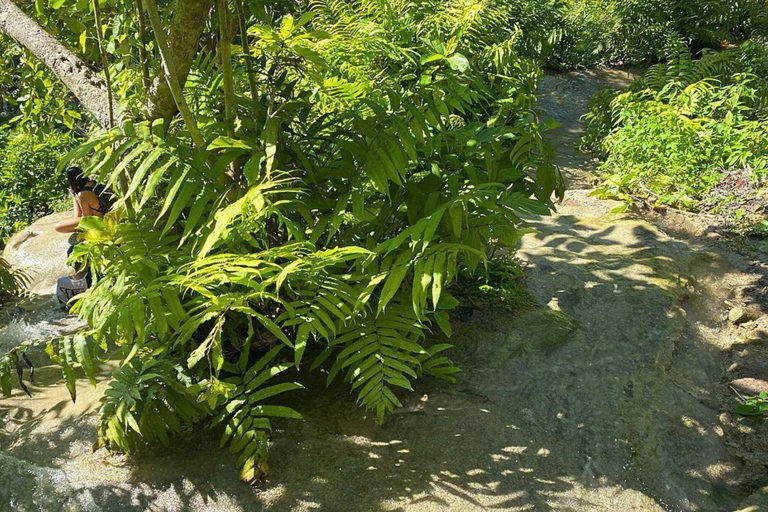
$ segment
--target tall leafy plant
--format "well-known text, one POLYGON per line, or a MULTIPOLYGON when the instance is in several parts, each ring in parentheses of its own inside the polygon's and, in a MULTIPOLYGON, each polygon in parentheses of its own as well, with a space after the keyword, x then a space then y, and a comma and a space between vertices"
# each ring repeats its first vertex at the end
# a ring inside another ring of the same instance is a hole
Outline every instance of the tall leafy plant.
POLYGON ((326 368, 328 381, 345 380, 361 405, 380 423, 417 379, 427 375, 453 382, 458 368, 444 355, 449 345, 432 341, 429 332, 451 335, 450 311, 458 305, 450 290, 459 272, 483 274, 490 247, 516 245, 526 216, 547 214, 564 189, 533 104, 540 71, 535 62, 518 54, 514 28, 497 31, 488 12, 469 17, 436 2, 311 2, 286 15, 251 4, 220 15, 211 21, 213 34, 226 34, 216 25, 230 16, 239 18, 240 32, 230 72, 203 52, 194 65, 184 97, 176 97, 185 119, 127 122, 91 138, 69 156, 88 159, 88 170, 110 186, 123 182, 117 209, 103 218, 87 218, 81 224, 83 242, 73 256, 91 265, 96 281, 74 308, 88 324, 93 348, 82 352, 82 338, 50 344, 49 352, 60 361, 72 390, 77 365, 94 377, 91 361, 119 346, 123 360, 103 401, 100 443, 130 454, 150 442, 166 443, 187 424, 223 425, 222 441, 238 459, 243 479, 252 480, 267 471, 267 441, 273 418, 300 418, 282 394, 303 387, 285 376, 295 367, 326 368), (226 93, 235 96, 220 109, 226 93))
POLYGON ((71 135, 54 131, 46 136, 44 141, 39 140, 37 136, 29 133, 13 133, 4 140, 0 152, 0 247, 4 247, 6 238, 42 216, 52 213, 61 205, 66 203, 67 190, 65 174, 57 168, 58 161, 76 145, 76 141, 71 135))
POLYGON ((717 53, 711 52, 696 60, 684 46, 671 56, 669 62, 652 67, 625 92, 608 89, 600 92, 592 101, 586 118, 588 130, 583 145, 606 158, 603 168, 610 176, 607 184, 599 193, 631 200, 631 195, 638 195, 662 204, 672 204, 694 209, 726 172, 735 169, 744 169, 755 184, 764 181, 768 170, 768 133, 765 122, 768 117, 768 52, 763 42, 747 41, 737 49, 717 53))
POLYGON ((8 262, 1 258, 0 259, 0 300, 20 295, 28 282, 27 276, 22 272, 12 268, 8 262))
POLYGON ((730 2, 711 0, 692 2, 684 0, 570 0, 562 16, 562 34, 550 64, 558 66, 593 65, 603 63, 641 64, 665 59, 671 42, 682 40, 696 53, 705 48, 720 49, 732 42, 742 40, 763 29, 765 4, 762 0, 738 0, 730 2))

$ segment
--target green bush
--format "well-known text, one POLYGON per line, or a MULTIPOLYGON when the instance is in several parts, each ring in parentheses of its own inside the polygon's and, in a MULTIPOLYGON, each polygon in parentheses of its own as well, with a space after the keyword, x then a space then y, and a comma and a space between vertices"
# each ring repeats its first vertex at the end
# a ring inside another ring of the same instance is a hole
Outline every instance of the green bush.
POLYGON ((518 259, 510 254, 495 256, 489 259, 485 271, 479 276, 466 270, 462 271, 457 278, 454 294, 464 302, 476 307, 498 307, 512 311, 518 311, 530 308, 537 304, 536 300, 529 294, 522 283, 526 276, 518 259))
POLYGON ((67 194, 66 178, 62 172, 56 168, 61 157, 67 153, 75 144, 74 138, 70 135, 53 132, 40 141, 35 136, 25 133, 12 134, 5 139, 0 150, 0 248, 4 245, 5 239, 12 234, 40 217, 54 212, 55 208, 60 207, 67 194))
POLYGON ((735 169, 747 169, 753 181, 764 180, 768 169, 768 91, 768 51, 763 43, 751 41, 734 50, 706 53, 700 60, 693 60, 687 49, 681 48, 667 63, 654 66, 632 84, 629 91, 604 90, 593 98, 587 116, 587 133, 583 141, 584 147, 606 158, 602 168, 610 177, 601 194, 628 199, 630 194, 645 197, 654 202, 694 209, 726 172, 735 169))
MULTIPOLYGON (((222 442, 237 456, 243 479, 252 480, 265 472, 271 419, 301 417, 280 394, 303 387, 286 376, 295 367, 326 368, 328 382, 344 379, 361 405, 380 423, 418 378, 430 376, 452 382, 459 369, 444 355, 449 346, 430 334, 451 334, 451 312, 459 303, 452 293, 459 273, 485 278, 489 290, 504 283, 512 260, 502 268, 485 264, 497 247, 515 247, 527 217, 551 212, 553 195, 562 196, 563 186, 534 104, 541 70, 535 60, 521 56, 515 20, 493 1, 466 12, 440 2, 328 1, 311 2, 313 10, 256 22, 248 28, 252 64, 260 71, 249 76, 242 59, 235 68, 237 122, 223 120, 219 89, 223 79, 210 54, 200 56, 189 79, 188 92, 205 143, 190 144, 189 126, 179 121, 130 122, 93 138, 69 156, 90 157, 88 169, 110 185, 130 170, 124 210, 82 221, 84 243, 76 245, 76 258, 87 258, 99 279, 76 305, 100 356, 115 342, 125 357, 104 399, 99 440, 110 449, 133 453, 152 442, 164 442, 190 424, 223 425, 222 442)), ((93 378, 93 354, 83 334, 49 344, 48 353, 62 366, 72 396, 77 363, 93 378)), ((517 301, 517 296, 501 294, 499 301, 517 301)))
POLYGON ((10 265, 2 258, 0 258, 0 304, 5 299, 21 295, 27 282, 27 276, 22 272, 12 269, 10 265))
POLYGON ((644 61, 656 61, 665 59, 670 44, 682 39, 696 51, 702 48, 721 48, 725 42, 736 41, 764 28, 765 4, 762 0, 737 0, 729 2, 718 0, 691 1, 685 0, 570 0, 564 14, 563 35, 555 53, 553 63, 562 66, 594 65, 602 63, 638 64, 644 61))

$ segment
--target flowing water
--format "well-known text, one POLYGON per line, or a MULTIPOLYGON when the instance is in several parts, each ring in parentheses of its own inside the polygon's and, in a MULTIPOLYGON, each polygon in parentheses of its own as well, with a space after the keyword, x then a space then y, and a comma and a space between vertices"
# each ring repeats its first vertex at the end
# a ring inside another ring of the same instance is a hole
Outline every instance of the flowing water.
POLYGON ((32 296, 0 307, 0 353, 4 353, 28 340, 45 339, 70 334, 82 325, 77 318, 60 310, 57 300, 53 295, 46 296, 32 296))

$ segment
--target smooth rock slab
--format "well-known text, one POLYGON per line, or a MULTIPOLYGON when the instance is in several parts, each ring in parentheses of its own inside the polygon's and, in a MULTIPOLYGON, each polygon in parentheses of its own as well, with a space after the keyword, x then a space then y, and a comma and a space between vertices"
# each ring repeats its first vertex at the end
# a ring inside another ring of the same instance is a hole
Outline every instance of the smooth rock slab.
POLYGON ((738 503, 739 460, 726 448, 719 419, 722 372, 717 358, 727 342, 719 332, 724 317, 717 291, 704 283, 712 278, 723 281, 736 270, 716 254, 691 250, 687 245, 668 237, 647 222, 628 216, 617 217, 605 213, 611 207, 588 196, 588 191, 574 191, 561 207, 557 216, 535 223, 540 233, 524 238, 520 254, 528 264, 530 290, 543 303, 556 302, 563 311, 572 315, 579 327, 570 342, 537 369, 538 378, 523 380, 549 384, 545 386, 528 386, 524 393, 558 411, 563 421, 554 438, 560 440, 561 453, 569 453, 569 447, 578 446, 579 450, 570 454, 574 466, 580 456, 596 463, 603 478, 643 491, 668 510, 733 510, 738 503))
POLYGON ((33 293, 39 295, 46 295, 55 293, 56 280, 61 276, 70 274, 74 271, 67 265, 67 251, 69 247, 71 234, 58 233, 54 229, 56 222, 72 217, 72 212, 63 212, 41 218, 22 231, 10 238, 3 252, 3 256, 13 267, 24 270, 31 279, 29 290, 33 293))
POLYGON ((768 383, 764 380, 753 378, 742 378, 731 381, 731 386, 739 392, 747 396, 756 396, 763 392, 768 393, 768 383))

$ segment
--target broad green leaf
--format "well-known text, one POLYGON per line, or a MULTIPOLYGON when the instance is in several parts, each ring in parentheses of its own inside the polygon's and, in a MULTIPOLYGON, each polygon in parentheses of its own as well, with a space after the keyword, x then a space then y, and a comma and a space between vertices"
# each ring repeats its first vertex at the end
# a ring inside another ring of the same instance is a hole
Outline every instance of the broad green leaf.
POLYGON ((96 378, 96 373, 88 344, 85 336, 81 334, 76 334, 73 338, 73 347, 78 361, 85 372, 86 376, 95 387, 97 383, 96 378))
POLYGON ((447 61, 451 69, 461 72, 465 72, 470 66, 469 61, 463 54, 456 53, 447 58, 447 61))
POLYGON ((378 313, 381 313, 398 291, 406 275, 410 269, 410 266, 402 265, 391 270, 382 290, 377 309, 378 313))
POLYGON ((281 417, 295 419, 303 419, 302 415, 289 407, 269 405, 264 405, 260 406, 254 406, 252 409, 252 413, 258 415, 270 417, 281 417))
POLYGON ((240 139, 236 139, 231 137, 223 136, 219 136, 208 145, 207 150, 211 151, 217 149, 233 149, 252 150, 253 148, 248 144, 240 139))

